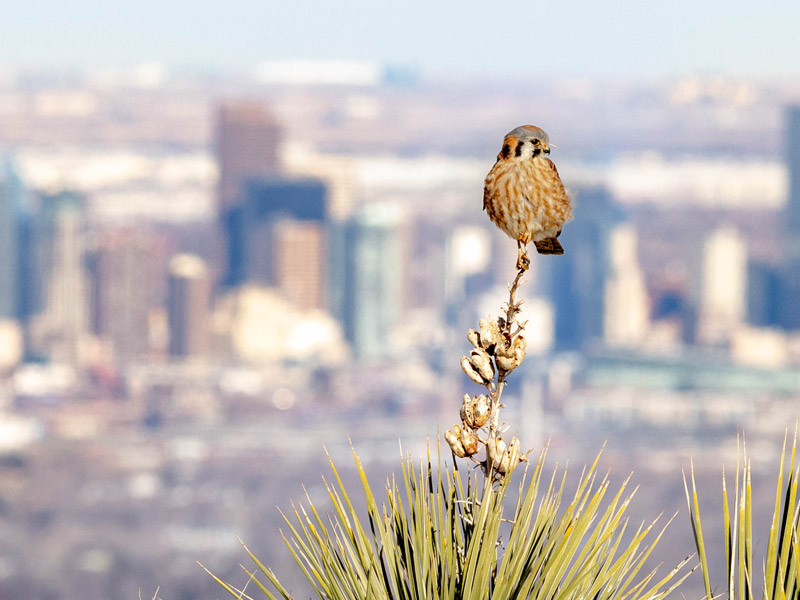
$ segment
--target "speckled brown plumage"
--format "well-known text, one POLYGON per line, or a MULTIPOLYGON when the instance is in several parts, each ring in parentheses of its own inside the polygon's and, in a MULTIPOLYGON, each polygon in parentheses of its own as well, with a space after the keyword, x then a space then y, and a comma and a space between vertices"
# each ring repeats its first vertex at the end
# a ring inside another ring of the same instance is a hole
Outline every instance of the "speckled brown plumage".
POLYGON ((539 254, 563 254, 563 249, 557 239, 564 225, 573 217, 571 203, 554 164, 547 156, 549 152, 549 139, 546 133, 538 127, 528 125, 518 127, 506 135, 496 162, 486 177, 484 193, 484 208, 493 222, 510 237, 518 241, 520 248, 520 261, 524 259, 524 246, 533 241, 539 254))

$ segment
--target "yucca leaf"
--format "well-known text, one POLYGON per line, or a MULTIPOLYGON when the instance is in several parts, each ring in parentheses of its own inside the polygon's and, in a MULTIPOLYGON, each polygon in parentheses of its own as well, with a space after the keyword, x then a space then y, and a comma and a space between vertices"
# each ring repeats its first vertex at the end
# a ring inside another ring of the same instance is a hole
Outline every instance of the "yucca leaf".
MULTIPOLYGON (((787 459, 788 430, 785 435, 780 460, 775 497, 763 565, 762 598, 766 600, 795 600, 798 596, 798 581, 800 577, 798 538, 798 521, 800 517, 797 488, 800 466, 797 462, 797 425, 788 462, 787 459)), ((725 474, 723 469, 723 506, 728 595, 729 599, 752 600, 756 594, 754 574, 753 551, 752 513, 753 507, 752 464, 746 452, 746 445, 742 442, 741 451, 737 448, 736 484, 733 500, 733 523, 731 519, 725 474)), ((705 559, 701 532, 695 539, 701 559, 700 564, 704 574, 704 581, 708 581, 708 566, 705 559)), ((699 512, 696 501, 691 513, 692 523, 699 522, 699 512)), ((707 600, 711 599, 708 583, 706 584, 707 600)))
MULTIPOLYGON (((259 569, 269 580, 275 587, 285 600, 288 600, 290 597, 288 593, 280 584, 276 576, 272 570, 267 568, 250 550, 239 538, 240 543, 249 557, 256 565, 259 569)), ((265 595, 272 600, 278 600, 269 593, 265 591, 265 595)), ((261 587, 260 582, 258 587, 261 587)))
MULTIPOLYGON (((306 494, 306 504, 293 507, 293 520, 283 515, 288 527, 287 547, 319 598, 334 600, 374 599, 421 600, 515 600, 522 597, 546 600, 661 600, 684 563, 654 584, 654 572, 637 575, 663 532, 645 546, 655 522, 628 536, 625 512, 636 491, 626 493, 630 475, 609 500, 609 477, 597 477, 598 459, 584 469, 569 502, 564 506, 566 474, 555 467, 542 494, 546 447, 535 465, 523 471, 511 514, 504 514, 513 475, 506 476, 498 483, 485 480, 479 485, 476 474, 464 476, 456 467, 434 466, 430 455, 417 466, 410 457, 402 457, 401 481, 392 478, 387 481, 384 500, 380 505, 372 492, 361 463, 353 452, 367 510, 368 530, 364 528, 337 469, 330 461, 334 479, 324 485, 333 509, 322 514, 306 494)), ((284 599, 291 598, 275 575, 244 547, 252 560, 284 599)), ((246 570, 260 591, 271 600, 278 600, 263 583, 246 570)), ((244 592, 226 583, 223 588, 233 596, 244 592)))
POLYGON ((779 520, 780 516, 781 500, 783 496, 783 482, 784 464, 788 431, 786 431, 784 437, 778 473, 778 478, 775 501, 768 539, 767 548, 767 554, 765 564, 765 597, 771 599, 775 597, 775 589, 778 584, 778 564, 777 560, 778 552, 778 548, 780 544, 779 537, 779 520))

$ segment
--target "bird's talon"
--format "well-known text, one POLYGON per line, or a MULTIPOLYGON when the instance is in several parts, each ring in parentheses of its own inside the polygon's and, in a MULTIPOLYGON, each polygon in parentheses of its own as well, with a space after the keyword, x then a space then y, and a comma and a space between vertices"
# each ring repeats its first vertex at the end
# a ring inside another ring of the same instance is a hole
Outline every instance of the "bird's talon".
POLYGON ((518 270, 527 271, 530 265, 530 261, 526 253, 521 249, 518 256, 517 266, 516 264, 518 270))

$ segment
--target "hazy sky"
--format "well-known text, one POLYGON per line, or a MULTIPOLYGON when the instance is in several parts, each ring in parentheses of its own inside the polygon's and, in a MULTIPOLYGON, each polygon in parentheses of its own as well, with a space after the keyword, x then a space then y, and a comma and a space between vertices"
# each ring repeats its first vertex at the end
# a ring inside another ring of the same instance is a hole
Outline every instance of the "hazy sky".
POLYGON ((367 59, 414 67, 429 75, 450 72, 461 75, 491 74, 662 75, 710 72, 763 76, 800 75, 800 1, 796 0, 596 0, 530 0, 524 1, 452 0, 235 0, 208 2, 201 0, 138 0, 129 3, 105 0, 12 0, 4 5, 0 19, 0 66, 107 66, 159 61, 167 65, 210 66, 247 69, 264 60, 299 58, 367 59))

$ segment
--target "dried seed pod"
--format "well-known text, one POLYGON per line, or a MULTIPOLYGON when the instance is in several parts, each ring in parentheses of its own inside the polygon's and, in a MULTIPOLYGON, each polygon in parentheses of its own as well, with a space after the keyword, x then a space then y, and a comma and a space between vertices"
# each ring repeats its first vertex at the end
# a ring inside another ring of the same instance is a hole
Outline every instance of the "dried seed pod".
POLYGON ((520 443, 517 437, 513 437, 506 450, 504 451, 497 469, 500 473, 509 473, 519 461, 520 457, 520 443))
POLYGON ((527 346, 527 342, 525 338, 522 334, 520 334, 515 338, 514 343, 515 348, 520 347, 523 351, 525 350, 527 346))
POLYGON ((469 329, 467 336, 468 341, 476 348, 480 347, 480 335, 478 331, 474 329, 469 329))
POLYGON ((496 461, 497 456, 496 447, 496 441, 493 437, 489 437, 486 442, 487 461, 493 466, 496 461))
POLYGON ((513 354, 513 342, 509 342, 508 344, 504 341, 500 345, 499 343, 495 350, 495 357, 511 358, 513 354))
POLYGON ((475 407, 474 399, 467 394, 465 394, 460 412, 461 419, 465 424, 471 428, 474 428, 474 405, 475 407))
POLYGON ((486 351, 481 348, 476 348, 470 352, 469 361, 484 380, 487 383, 493 380, 494 376, 494 368, 490 357, 486 351))
POLYGON ((525 338, 521 335, 518 335, 514 342, 514 351, 513 356, 515 367, 519 366, 524 359, 526 352, 527 343, 525 338))
POLYGON ((473 405, 472 409, 473 419, 473 428, 477 429, 484 426, 488 421, 490 414, 490 409, 491 407, 489 398, 483 394, 473 398, 473 405))
POLYGON ((474 382, 480 385, 486 385, 486 381, 476 369, 475 367, 468 357, 464 356, 461 361, 461 365, 462 369, 467 376, 474 382))
POLYGON ((524 337, 519 335, 510 346, 502 346, 502 349, 499 347, 496 353, 496 362, 498 367, 504 371, 509 372, 513 370, 520 365, 525 356, 525 351, 527 343, 524 337))
POLYGON ((490 437, 486 442, 487 452, 487 458, 490 462, 492 469, 499 470, 500 465, 506 448, 506 446, 502 439, 498 437, 495 439, 490 437))
POLYGON ((526 351, 526 344, 524 338, 517 338, 523 342, 520 344, 515 343, 513 359, 515 368, 519 366, 524 359, 526 351))
POLYGON ((513 349, 511 356, 496 356, 496 362, 499 369, 508 372, 512 371, 521 364, 522 360, 524 359, 525 353, 524 349, 520 347, 517 347, 513 349))
POLYGON ((514 353, 519 349, 525 350, 527 343, 523 335, 519 334, 512 340, 510 339, 499 345, 495 354, 507 357, 513 357, 514 353))
POLYGON ((466 455, 470 456, 478 452, 478 438, 473 431, 467 428, 462 428, 460 432, 459 439, 460 443, 461 443, 466 455))
POLYGON ((502 336, 497 321, 490 319, 482 320, 480 322, 480 346, 490 354, 494 353, 496 348, 502 341, 502 336))
POLYGON ((444 435, 445 439, 453 452, 458 457, 464 458, 466 454, 464 447, 460 439, 461 428, 457 425, 453 426, 455 431, 447 430, 444 435))
POLYGON ((496 355, 496 361, 498 368, 502 371, 508 372, 512 371, 515 367, 513 358, 508 357, 500 355, 496 355))

